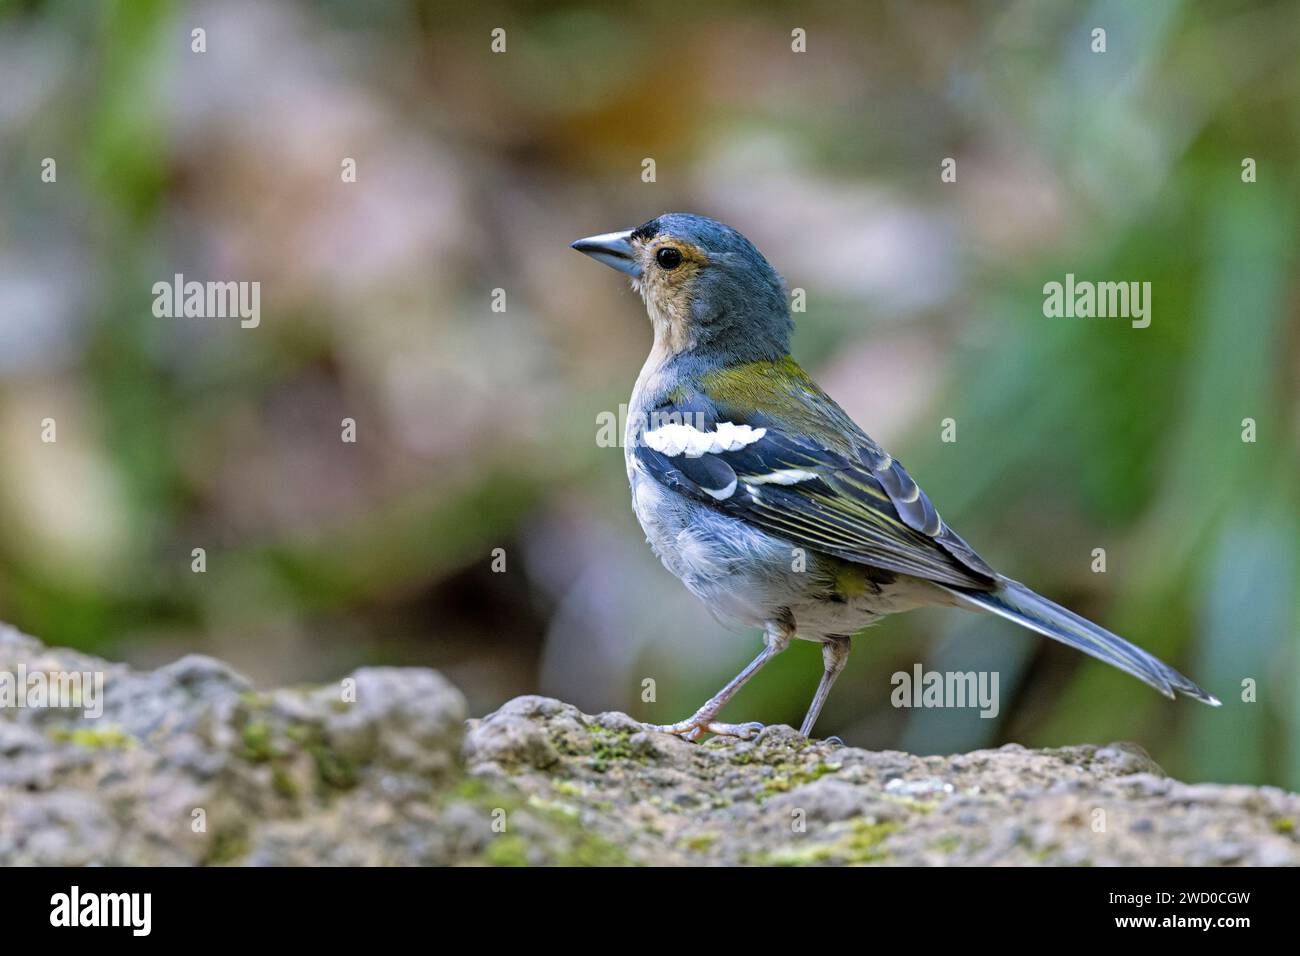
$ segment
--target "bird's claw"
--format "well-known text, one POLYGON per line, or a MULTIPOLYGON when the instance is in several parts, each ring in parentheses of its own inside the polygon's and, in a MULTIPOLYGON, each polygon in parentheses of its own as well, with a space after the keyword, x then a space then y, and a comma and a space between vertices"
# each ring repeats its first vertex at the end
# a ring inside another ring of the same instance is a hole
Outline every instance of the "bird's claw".
POLYGON ((764 728, 763 724, 756 722, 750 722, 738 724, 718 722, 706 717, 697 716, 672 724, 663 725, 647 724, 646 729, 675 735, 691 741, 697 741, 705 734, 733 737, 743 740, 750 740, 757 736, 764 728))

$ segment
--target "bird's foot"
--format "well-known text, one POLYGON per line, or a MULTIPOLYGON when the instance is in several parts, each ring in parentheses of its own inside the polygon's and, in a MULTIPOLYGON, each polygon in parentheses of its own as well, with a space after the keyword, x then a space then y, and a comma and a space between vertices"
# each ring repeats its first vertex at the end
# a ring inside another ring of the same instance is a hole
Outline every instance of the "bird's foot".
POLYGON ((705 734, 733 737, 743 740, 750 740, 757 736, 764 728, 763 724, 756 722, 738 724, 718 722, 712 719, 711 715, 697 714, 692 717, 676 723, 667 725, 645 724, 645 729, 675 735, 691 741, 697 741, 705 734))

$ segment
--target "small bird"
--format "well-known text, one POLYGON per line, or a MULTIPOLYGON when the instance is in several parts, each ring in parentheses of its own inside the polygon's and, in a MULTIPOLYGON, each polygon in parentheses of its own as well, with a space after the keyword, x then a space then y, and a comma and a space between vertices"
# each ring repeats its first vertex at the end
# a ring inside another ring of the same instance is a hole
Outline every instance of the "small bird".
POLYGON ((706 733, 749 738, 763 725, 719 722, 720 711, 742 686, 796 637, 822 643, 824 671, 800 730, 808 735, 848 658, 851 636, 886 615, 926 605, 954 606, 995 614, 1105 661, 1146 682, 1172 699, 1179 693, 1216 706, 1220 702, 1156 657, 997 572, 948 526, 904 467, 854 423, 788 354, 793 324, 783 280, 753 244, 734 228, 698 215, 670 212, 629 230, 578 239, 571 247, 627 275, 643 299, 653 327, 653 346, 633 388, 624 438, 633 508, 654 552, 715 615, 764 629, 764 647, 749 665, 687 719, 656 728, 694 741, 706 733))

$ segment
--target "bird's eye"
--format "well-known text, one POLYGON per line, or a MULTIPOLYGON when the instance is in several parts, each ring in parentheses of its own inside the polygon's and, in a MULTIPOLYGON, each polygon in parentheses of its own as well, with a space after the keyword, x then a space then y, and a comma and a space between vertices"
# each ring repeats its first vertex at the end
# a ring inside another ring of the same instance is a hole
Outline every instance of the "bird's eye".
POLYGON ((658 250, 656 254, 656 260, 659 266, 665 270, 671 270, 676 268, 682 262, 682 254, 678 249, 666 246, 658 250))

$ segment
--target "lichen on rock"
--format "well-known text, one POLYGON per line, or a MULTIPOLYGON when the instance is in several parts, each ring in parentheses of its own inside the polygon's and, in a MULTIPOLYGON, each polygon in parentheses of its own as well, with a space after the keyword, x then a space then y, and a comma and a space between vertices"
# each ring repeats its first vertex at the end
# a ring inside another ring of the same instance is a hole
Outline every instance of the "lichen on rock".
POLYGON ((0 669, 101 671, 105 674, 104 714, 91 720, 75 709, 0 709, 0 864, 190 864, 555 865, 1122 864, 1300 864, 1300 796, 1271 788, 1180 783, 1167 778, 1142 750, 1130 744, 1031 750, 1016 746, 944 757, 874 752, 803 738, 788 727, 769 727, 752 741, 714 740, 699 745, 646 729, 623 713, 588 715, 563 702, 536 696, 516 698, 484 718, 466 721, 463 696, 437 672, 416 668, 363 668, 338 685, 259 691, 219 661, 194 655, 153 671, 140 671, 41 643, 0 625, 0 669))

